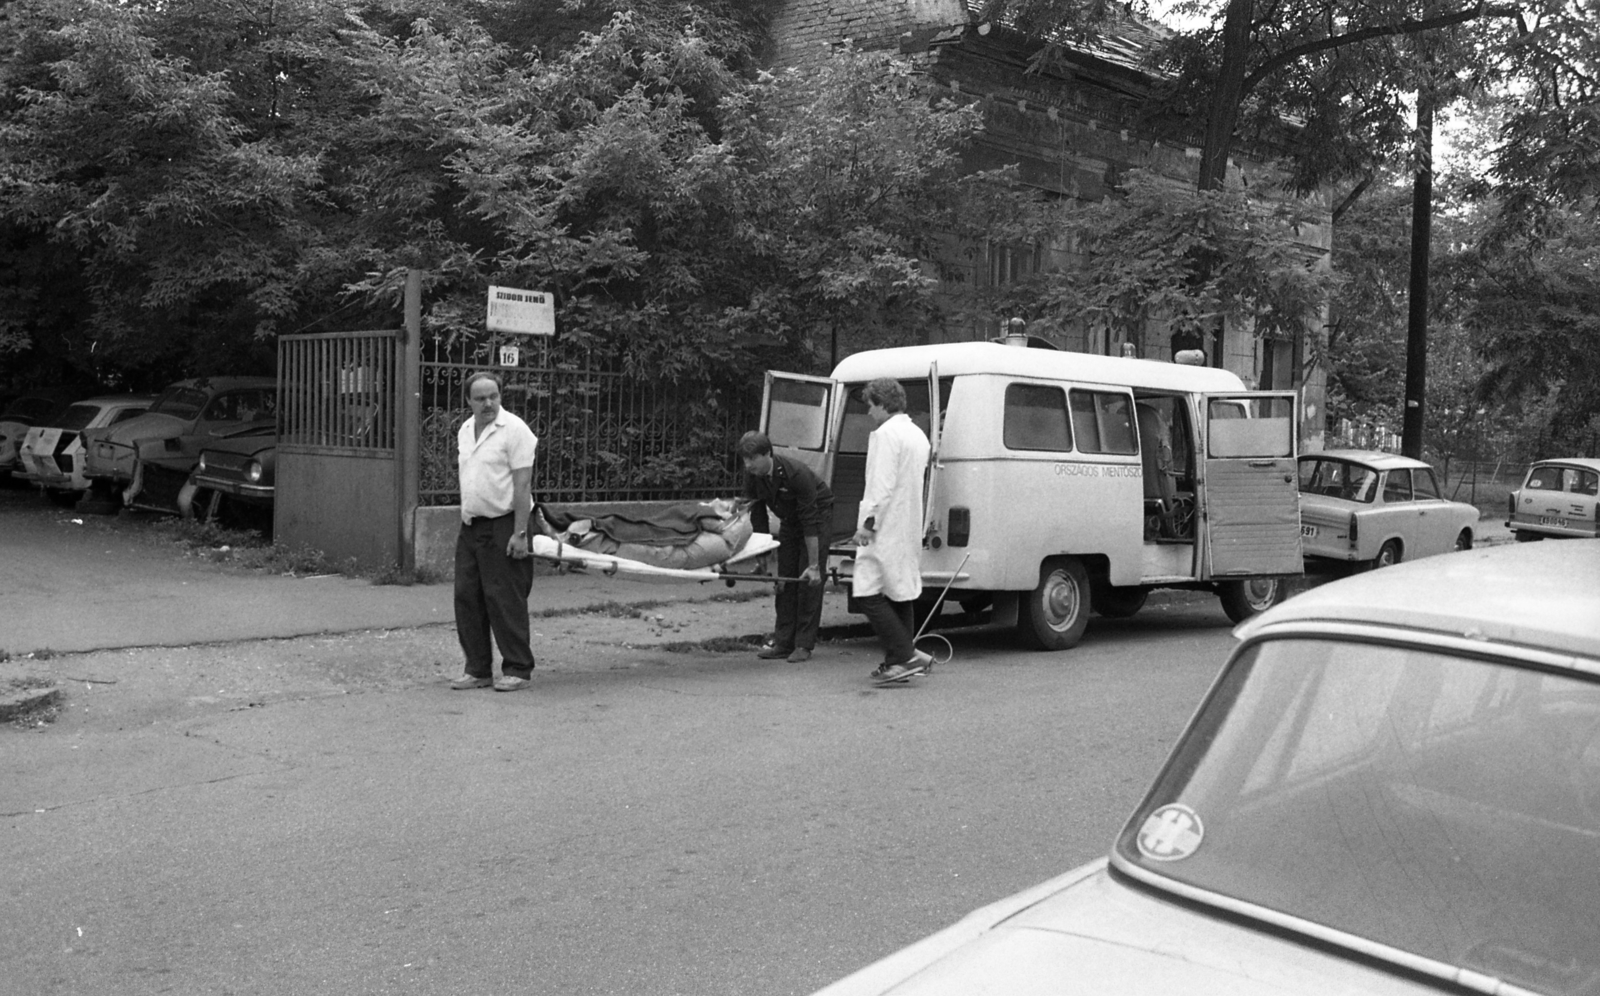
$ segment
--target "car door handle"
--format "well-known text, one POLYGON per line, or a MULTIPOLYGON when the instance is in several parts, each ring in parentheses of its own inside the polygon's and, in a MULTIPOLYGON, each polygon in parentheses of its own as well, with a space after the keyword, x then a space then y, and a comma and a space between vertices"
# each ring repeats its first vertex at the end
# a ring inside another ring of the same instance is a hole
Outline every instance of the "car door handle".
POLYGON ((1248 466, 1259 468, 1268 468, 1276 466, 1276 460, 1266 459, 1268 460, 1252 460, 1248 462, 1248 466))

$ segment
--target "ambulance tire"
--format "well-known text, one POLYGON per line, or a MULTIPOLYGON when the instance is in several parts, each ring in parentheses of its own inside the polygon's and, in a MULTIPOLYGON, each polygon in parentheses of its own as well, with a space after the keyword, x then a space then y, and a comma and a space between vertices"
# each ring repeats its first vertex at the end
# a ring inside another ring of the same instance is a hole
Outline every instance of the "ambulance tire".
POLYGON ((1093 608, 1096 613, 1106 618, 1116 619, 1132 617, 1145 605, 1148 594, 1147 589, 1136 586, 1114 586, 1106 585, 1093 589, 1093 608))
POLYGON ((1287 593, 1287 586, 1280 578, 1252 578, 1247 580, 1222 582, 1216 588, 1226 615, 1232 622, 1239 623, 1270 608, 1283 600, 1287 593))
POLYGON ((1023 643, 1031 647, 1044 650, 1063 650, 1076 646, 1085 631, 1091 607, 1091 591, 1087 572, 1078 560, 1068 557, 1055 557, 1045 561, 1041 568, 1041 581, 1034 591, 1023 594, 1019 604, 1017 631, 1023 643))

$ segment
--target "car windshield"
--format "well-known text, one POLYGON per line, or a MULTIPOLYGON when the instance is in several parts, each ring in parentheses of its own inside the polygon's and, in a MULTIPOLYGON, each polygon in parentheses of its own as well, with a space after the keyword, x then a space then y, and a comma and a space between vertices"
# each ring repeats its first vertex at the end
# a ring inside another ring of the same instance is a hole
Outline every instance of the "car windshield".
POLYGON ((1379 644, 1280 638, 1247 650, 1224 674, 1146 801, 1118 838, 1117 858, 1157 877, 1182 883, 1268 917, 1284 915, 1552 995, 1594 993, 1600 983, 1600 678, 1379 644))
POLYGON ((90 404, 72 404, 59 416, 53 420, 55 427, 67 430, 79 430, 87 427, 100 411, 98 406, 90 404))
POLYGON ((1299 461, 1300 492, 1310 494, 1320 494, 1358 502, 1371 503, 1377 491, 1378 471, 1345 460, 1308 458, 1299 461))
POLYGON ((207 400, 206 392, 181 385, 173 385, 164 392, 149 410, 152 413, 162 413, 185 419, 192 419, 200 412, 207 400))

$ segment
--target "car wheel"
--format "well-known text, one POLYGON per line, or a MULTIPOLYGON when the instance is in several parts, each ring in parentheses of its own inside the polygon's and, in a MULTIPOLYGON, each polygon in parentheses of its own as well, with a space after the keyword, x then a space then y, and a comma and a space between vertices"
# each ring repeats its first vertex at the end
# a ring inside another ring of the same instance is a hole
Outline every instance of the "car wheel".
POLYGON ((1058 650, 1071 648, 1078 643, 1086 627, 1091 603, 1090 590, 1087 573, 1079 561, 1068 556, 1047 559, 1041 569, 1041 580, 1034 590, 1024 595, 1019 606, 1017 630, 1024 643, 1037 649, 1058 650))
POLYGON ((1543 535, 1526 531, 1514 531, 1513 535, 1518 543, 1536 542, 1544 539, 1543 535))
POLYGON ((1453 547, 1453 551, 1458 552, 1472 549, 1473 543, 1473 537, 1470 529, 1463 529, 1457 536, 1453 547))
POLYGON ((1148 591, 1142 587, 1132 586, 1115 586, 1105 585, 1094 589, 1092 596, 1093 610, 1105 618, 1127 618, 1137 613, 1146 602, 1148 591))
POLYGON ((1400 563, 1402 558, 1402 552, 1399 542, 1395 540, 1390 540, 1385 542, 1372 562, 1372 569, 1377 569, 1394 565, 1400 563))
POLYGON ((1236 624, 1270 608, 1284 598, 1287 587, 1280 578, 1253 578, 1245 580, 1221 582, 1218 586, 1217 591, 1225 613, 1236 624))
POLYGON ((66 508, 72 508, 77 505, 83 493, 72 489, 46 488, 46 495, 49 501, 56 506, 66 508))

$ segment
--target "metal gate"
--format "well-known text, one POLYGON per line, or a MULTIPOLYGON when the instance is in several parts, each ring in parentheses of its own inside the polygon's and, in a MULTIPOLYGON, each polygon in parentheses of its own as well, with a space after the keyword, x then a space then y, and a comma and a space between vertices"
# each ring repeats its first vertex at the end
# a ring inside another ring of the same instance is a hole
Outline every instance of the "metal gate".
POLYGON ((352 558, 365 565, 396 564, 402 559, 403 488, 398 394, 402 378, 401 335, 396 329, 289 336, 279 338, 279 428, 273 527, 278 541, 292 548, 315 548, 336 563, 352 558))

